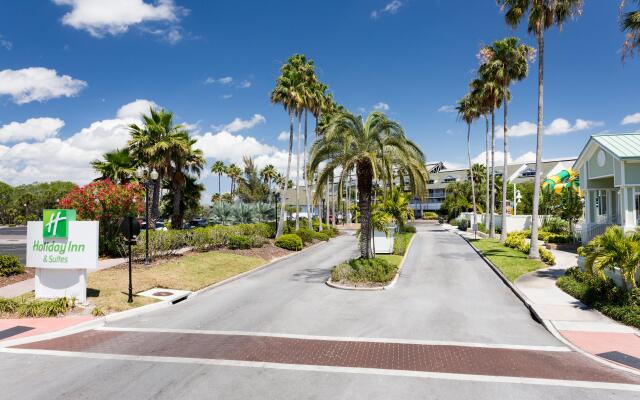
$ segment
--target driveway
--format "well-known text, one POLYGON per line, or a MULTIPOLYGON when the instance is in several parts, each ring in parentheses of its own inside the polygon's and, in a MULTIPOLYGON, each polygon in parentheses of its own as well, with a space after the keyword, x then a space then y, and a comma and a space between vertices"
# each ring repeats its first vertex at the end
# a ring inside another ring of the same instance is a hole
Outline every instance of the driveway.
POLYGON ((0 254, 12 255, 17 256, 23 264, 26 262, 26 227, 21 226, 19 227, 0 227, 0 254))
POLYGON ((396 287, 386 291, 344 291, 324 286, 332 266, 355 255, 356 241, 354 236, 343 236, 246 277, 210 291, 172 307, 114 323, 106 327, 48 341, 29 344, 0 355, 0 382, 9 398, 78 397, 101 398, 190 398, 209 397, 239 399, 329 399, 515 398, 520 399, 557 398, 580 399, 635 398, 640 379, 603 366, 567 349, 531 318, 527 310, 461 238, 432 225, 424 225, 416 236, 396 287))

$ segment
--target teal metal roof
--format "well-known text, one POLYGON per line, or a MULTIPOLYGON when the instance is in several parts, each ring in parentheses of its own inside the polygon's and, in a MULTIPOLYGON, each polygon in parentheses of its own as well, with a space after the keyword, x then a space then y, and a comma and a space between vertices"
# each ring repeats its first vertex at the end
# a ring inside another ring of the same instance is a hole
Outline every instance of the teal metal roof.
POLYGON ((640 159, 640 133, 636 133, 634 134, 609 134, 593 135, 592 138, 603 147, 615 155, 618 159, 627 159, 636 158, 640 159))

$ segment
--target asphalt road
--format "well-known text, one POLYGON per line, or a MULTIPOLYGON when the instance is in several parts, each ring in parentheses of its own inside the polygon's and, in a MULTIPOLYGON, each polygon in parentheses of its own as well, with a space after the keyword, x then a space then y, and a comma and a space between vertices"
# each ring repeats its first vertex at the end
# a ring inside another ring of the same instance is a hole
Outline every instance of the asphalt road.
POLYGON ((18 256, 23 265, 26 261, 26 246, 23 241, 26 240, 26 227, 0 227, 0 255, 11 255, 18 256), (21 242, 14 242, 18 240, 21 242))
MULTIPOLYGON (((353 256, 356 248, 354 237, 342 237, 276 264, 259 272, 210 291, 185 303, 109 325, 126 329, 140 328, 210 330, 404 340, 449 341, 491 345, 562 346, 559 342, 531 318, 527 310, 462 239, 451 233, 431 227, 420 232, 414 242, 397 285, 392 290, 372 292, 341 291, 323 285, 332 266, 353 256)), ((66 398, 110 399, 115 398, 165 399, 178 398, 272 399, 493 399, 502 398, 525 399, 555 398, 570 399, 636 399, 638 394, 625 390, 571 387, 553 384, 494 381, 490 376, 484 381, 469 381, 461 376, 439 377, 384 376, 364 372, 312 371, 301 368, 282 369, 259 366, 204 365, 190 362, 156 362, 140 359, 99 359, 71 353, 67 357, 0 353, 0 383, 5 397, 13 399, 66 398)), ((177 341, 170 346, 180 347, 186 344, 177 341)))

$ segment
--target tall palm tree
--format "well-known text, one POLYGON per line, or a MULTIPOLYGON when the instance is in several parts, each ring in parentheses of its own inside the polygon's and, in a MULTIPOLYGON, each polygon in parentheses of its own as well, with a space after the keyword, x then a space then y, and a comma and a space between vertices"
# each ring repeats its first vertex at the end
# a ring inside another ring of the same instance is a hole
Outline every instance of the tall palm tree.
POLYGON ((503 127, 503 177, 502 181, 503 185, 502 192, 502 227, 500 237, 502 244, 506 240, 507 234, 507 209, 506 205, 507 201, 507 187, 508 181, 507 177, 508 153, 508 105, 510 92, 509 87, 512 82, 524 79, 528 74, 528 66, 529 62, 535 53, 534 49, 520 42, 518 38, 512 37, 495 41, 492 45, 484 47, 480 52, 481 58, 483 63, 479 70, 480 75, 492 77, 501 87, 503 114, 504 112, 503 127))
POLYGON ((221 189, 221 177, 226 171, 226 167, 223 161, 217 160, 213 165, 211 169, 211 172, 218 175, 218 184, 219 204, 222 204, 221 189))
POLYGON ((467 147, 471 186, 473 213, 473 226, 474 232, 477 228, 477 212, 475 188, 474 171, 471 156, 471 126, 472 122, 481 116, 477 104, 478 99, 471 94, 468 94, 459 100, 456 109, 458 113, 458 118, 466 122, 467 126, 467 147))
POLYGON ((182 229, 184 216, 183 201, 184 190, 187 184, 188 177, 192 175, 199 176, 206 163, 202 150, 194 148, 196 141, 195 139, 190 139, 187 131, 182 131, 182 141, 185 143, 176 144, 171 148, 171 152, 169 156, 171 160, 171 166, 167 174, 170 178, 173 195, 173 207, 171 219, 173 229, 182 229))
POLYGON ((134 177, 135 173, 135 169, 134 162, 127 149, 116 150, 103 154, 103 160, 95 160, 91 162, 92 168, 101 175, 99 179, 109 179, 117 183, 126 183, 134 177))
POLYGON ((271 204, 272 196, 272 191, 271 186, 274 181, 278 175, 276 168, 272 164, 267 164, 260 172, 261 177, 267 185, 269 190, 268 199, 268 203, 271 204))
MULTIPOLYGON (((623 61, 626 56, 633 55, 634 52, 640 50, 640 10, 634 10, 622 14, 620 25, 622 31, 626 32, 626 36, 623 45, 623 50, 622 55, 623 61)), ((625 0, 621 0, 620 10, 624 9, 625 0)), ((640 5, 640 0, 635 0, 636 4, 640 5)))
POLYGON ((538 46, 538 103, 536 157, 536 172, 534 182, 534 188, 531 235, 531 243, 529 258, 539 258, 538 241, 539 208, 540 198, 543 127, 543 100, 544 52, 544 31, 553 26, 561 28, 567 20, 581 14, 583 2, 582 0, 498 0, 498 4, 505 13, 505 20, 508 25, 515 28, 527 16, 527 28, 529 33, 534 33, 536 37, 538 46))
POLYGON ((417 145, 407 138, 401 126, 397 123, 388 119, 384 114, 373 111, 364 122, 362 117, 346 113, 340 113, 332 118, 322 138, 315 141, 311 149, 309 165, 310 174, 319 170, 321 163, 327 163, 319 174, 316 198, 331 180, 336 169, 341 169, 339 176, 339 191, 348 177, 348 172, 355 168, 358 181, 359 203, 361 218, 360 252, 363 259, 373 258, 371 242, 371 204, 374 180, 390 185, 394 185, 392 161, 407 172, 413 193, 424 193, 426 189, 427 174, 424 155, 417 145))
MULTIPOLYGON (((302 93, 300 89, 301 76, 292 66, 296 56, 294 55, 280 68, 281 74, 277 79, 276 86, 273 90, 270 97, 271 102, 275 104, 281 104, 285 110, 289 115, 290 124, 289 129, 290 133, 289 137, 288 158, 284 181, 288 182, 290 178, 291 164, 291 160, 293 151, 294 131, 294 119, 299 106, 302 102, 302 93)), ((276 233, 276 237, 281 236, 284 231, 286 211, 286 196, 282 196, 281 216, 280 216, 276 233)))
POLYGON ((163 109, 157 110, 150 107, 150 115, 142 115, 143 122, 142 126, 133 123, 129 127, 131 138, 128 143, 128 148, 131 155, 137 163, 156 169, 160 177, 154 182, 151 209, 151 226, 155 226, 155 222, 159 216, 160 191, 163 179, 169 176, 172 166, 171 154, 178 148, 187 146, 183 133, 184 127, 174 124, 172 112, 163 109))
POLYGON ((242 169, 235 164, 233 163, 228 166, 227 167, 225 172, 231 181, 230 194, 232 199, 233 199, 236 191, 236 184, 241 176, 242 174, 242 169))
MULTIPOLYGON (((490 149, 490 174, 486 177, 490 185, 490 190, 488 193, 488 202, 487 212, 490 237, 495 237, 495 220, 494 216, 496 207, 495 202, 496 193, 495 186, 495 118, 495 110, 501 106, 502 97, 501 86, 487 74, 485 74, 472 81, 471 86, 472 92, 478 102, 481 112, 485 115, 489 114, 491 118, 491 122, 490 149)), ((487 168, 489 168, 489 157, 487 157, 487 168)))

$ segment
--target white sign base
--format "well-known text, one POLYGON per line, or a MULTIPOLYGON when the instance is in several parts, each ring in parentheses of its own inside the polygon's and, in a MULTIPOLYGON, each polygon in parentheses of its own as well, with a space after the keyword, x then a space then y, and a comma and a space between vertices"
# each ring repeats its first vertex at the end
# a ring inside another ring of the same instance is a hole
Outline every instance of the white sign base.
POLYGON ((78 302, 82 303, 86 302, 86 293, 87 273, 86 269, 54 269, 36 268, 35 281, 35 294, 36 298, 56 298, 65 297, 70 298, 75 297, 78 302))

